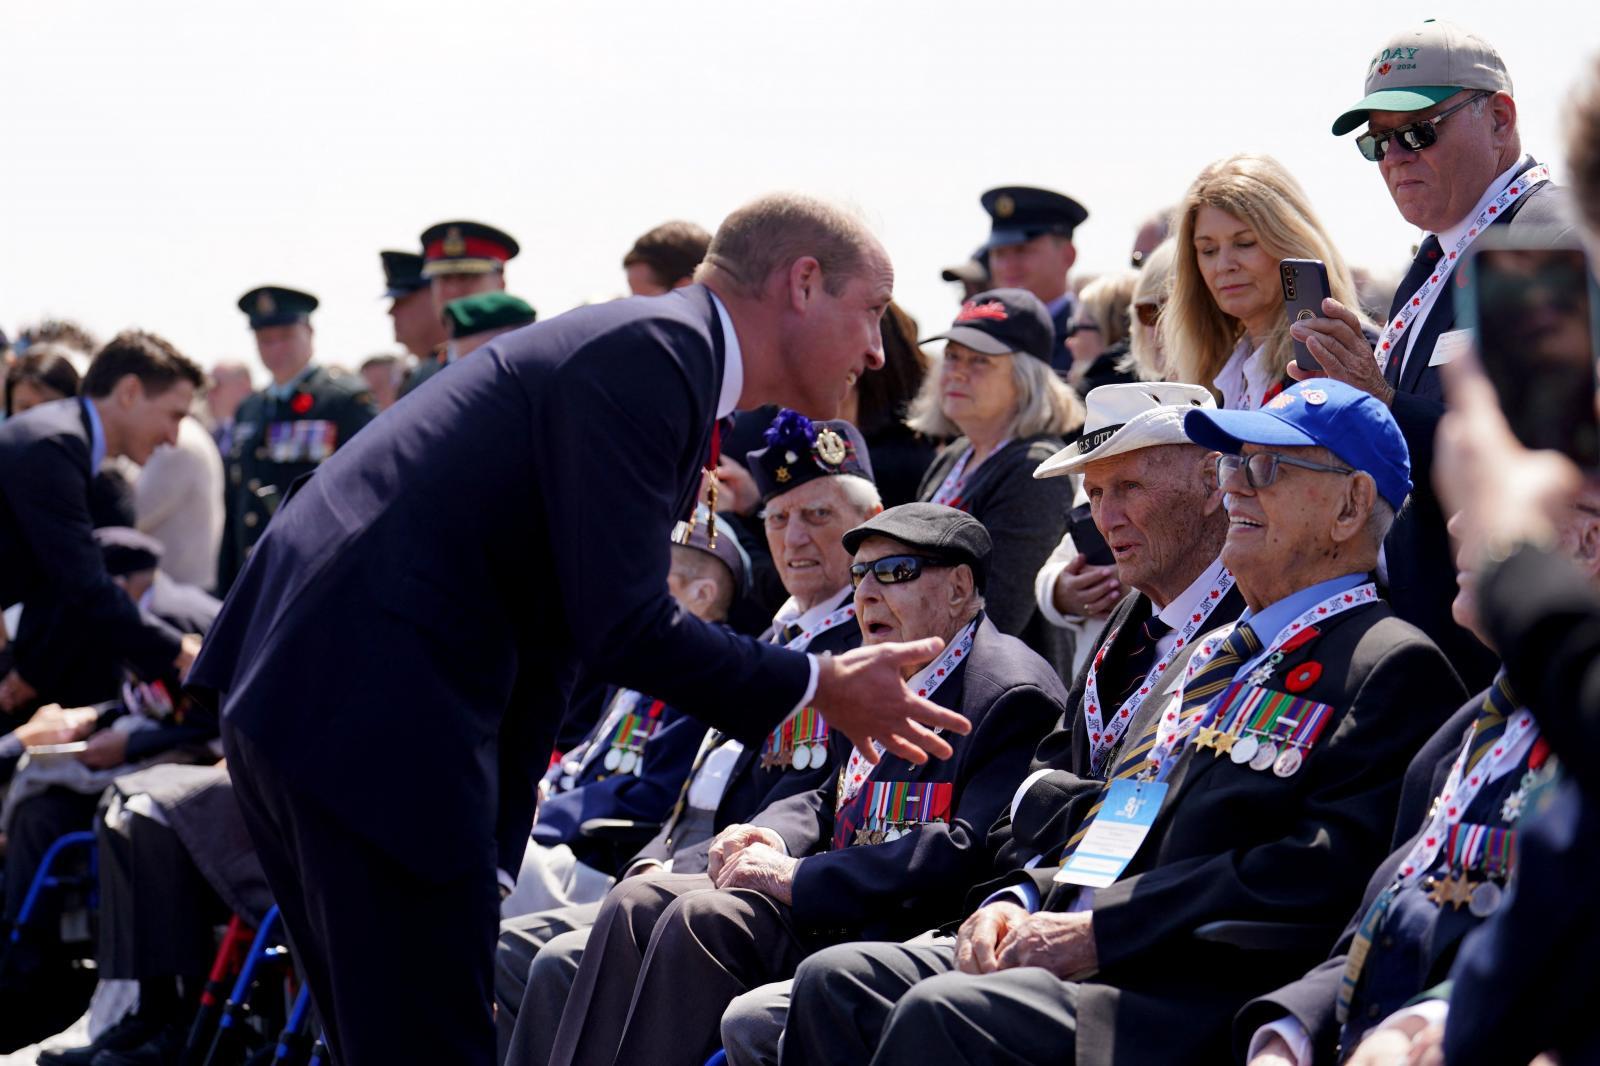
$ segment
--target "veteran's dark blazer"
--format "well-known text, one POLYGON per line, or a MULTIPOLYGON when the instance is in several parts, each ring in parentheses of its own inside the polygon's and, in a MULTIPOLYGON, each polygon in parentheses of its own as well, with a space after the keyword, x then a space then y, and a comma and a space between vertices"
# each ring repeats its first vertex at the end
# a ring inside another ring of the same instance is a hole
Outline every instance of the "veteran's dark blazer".
POLYGON ((14 665, 22 678, 57 677, 82 643, 99 643, 146 678, 160 678, 178 656, 181 636, 167 624, 140 610, 112 580, 94 536, 91 514, 91 427, 85 399, 74 398, 45 403, 0 424, 0 609, 23 601, 42 614, 75 619, 73 627, 30 627, 30 638, 16 647, 14 665))
MULTIPOLYGON (((970 654, 929 698, 939 705, 962 712, 974 725, 969 736, 948 738, 956 751, 949 760, 931 760, 919 767, 886 753, 869 782, 952 782, 950 822, 923 823, 891 842, 831 850, 840 777, 836 770, 819 789, 770 805, 752 821, 780 833, 791 855, 806 856, 797 866, 792 893, 794 918, 799 926, 835 938, 900 939, 956 916, 967 887, 987 872, 992 861, 985 833, 1020 782, 1036 744, 1063 714, 1066 693, 1051 665, 1016 639, 1002 634, 985 618, 980 622, 970 654)), ((852 745, 841 734, 834 738, 836 767, 846 767, 852 745)))
POLYGON ((536 793, 579 659, 604 678, 694 709, 707 722, 755 743, 802 698, 809 674, 806 658, 699 621, 680 609, 667 591, 670 532, 690 508, 708 453, 725 358, 721 324, 708 289, 692 286, 664 296, 591 306, 506 334, 412 392, 325 461, 281 506, 234 585, 190 682, 224 695, 224 732, 237 731, 284 782, 423 876, 439 878, 518 869, 533 818, 536 793), (421 759, 431 769, 429 789, 404 787, 421 759))
MULTIPOLYGON (((1390 849, 1403 772, 1415 754, 1466 697, 1454 672, 1431 641, 1378 602, 1344 612, 1321 626, 1317 636, 1284 655, 1264 687, 1283 690, 1286 676, 1307 662, 1321 665, 1321 676, 1296 696, 1334 706, 1336 712, 1298 773, 1285 779, 1189 747, 1169 775, 1166 799, 1144 844, 1120 880, 1095 892, 1092 920, 1100 969, 1081 985, 1077 1005, 1080 1060, 1107 1063, 1211 1063, 1229 1056, 1229 1022, 1243 1002, 1306 972, 1331 947, 1357 901, 1371 871, 1390 849), (1309 947, 1295 941, 1281 950, 1244 951, 1195 937, 1198 927, 1221 920, 1292 923, 1310 927, 1309 947)), ((1055 870, 1035 868, 1011 876, 1033 881, 1046 909, 1067 910, 1078 900, 1078 886, 1052 883, 1055 870)))
MULTIPOLYGON (((1454 559, 1440 506, 1434 491, 1432 470, 1435 438, 1445 407, 1440 367, 1428 365, 1440 335, 1457 329, 1453 285, 1450 292, 1441 293, 1415 337, 1391 409, 1409 449, 1414 489, 1409 506, 1402 511, 1386 539, 1388 598, 1398 616, 1424 630, 1440 647, 1473 689, 1486 687, 1495 669, 1495 656, 1453 621, 1450 606, 1456 592, 1454 559)), ((1568 190, 1549 183, 1519 198, 1490 225, 1567 238, 1575 235, 1575 215, 1568 190)), ((1388 315, 1391 321, 1412 292, 1397 292, 1388 315)), ((1533 156, 1524 157, 1519 174, 1537 165, 1533 156)))

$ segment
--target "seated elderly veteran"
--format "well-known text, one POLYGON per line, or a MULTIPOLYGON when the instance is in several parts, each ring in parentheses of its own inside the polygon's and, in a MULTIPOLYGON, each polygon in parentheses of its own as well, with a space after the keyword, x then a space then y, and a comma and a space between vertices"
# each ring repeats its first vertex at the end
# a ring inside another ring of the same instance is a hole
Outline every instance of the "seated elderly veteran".
MULTIPOLYGON (((1503 668, 1490 686, 1470 699, 1421 750, 1407 771, 1395 836, 1400 843, 1369 880, 1365 895, 1331 956, 1305 976, 1249 1003, 1234 1021, 1235 1049, 1246 1050, 1250 1066, 1305 1066, 1346 1061, 1385 1065, 1407 1059, 1415 1039, 1431 1027, 1438 1038, 1449 1006, 1438 986, 1447 980, 1460 943, 1501 908, 1511 883, 1521 879, 1519 832, 1533 796, 1554 777, 1557 761, 1531 713, 1521 704, 1503 668)), ((1556 552, 1573 563, 1591 586, 1600 585, 1600 486, 1590 483, 1557 524, 1556 552)), ((1458 542, 1458 593, 1452 605, 1453 620, 1494 651, 1497 646, 1480 618, 1474 545, 1458 542)), ((1460 538, 1456 521, 1449 531, 1460 538)))
MULTIPOLYGON (((23 759, 0 807, 0 828, 6 833, 5 922, 14 923, 45 851, 64 833, 90 828, 100 796, 117 775, 157 761, 214 761, 207 745, 217 734, 216 718, 183 696, 175 667, 165 677, 143 682, 125 666, 121 698, 96 706, 97 725, 83 737, 79 750, 23 759)), ((48 907, 29 924, 30 933, 8 951, 0 978, 0 1047, 23 1046, 66 1027, 81 1011, 87 997, 51 990, 66 964, 48 907)), ((221 605, 203 591, 173 581, 158 571, 162 548, 160 542, 131 528, 110 527, 94 531, 107 570, 122 592, 142 610, 185 633, 205 633, 221 605)), ((23 753, 15 734, 0 740, 0 756, 23 753)))
MULTIPOLYGON (((602 899, 613 882, 613 856, 608 845, 583 838, 582 825, 592 819, 625 819, 657 823, 667 816, 689 772, 706 730, 704 724, 678 709, 631 689, 612 687, 605 712, 583 743, 556 763, 541 782, 541 800, 514 889, 501 905, 505 918, 602 899)), ((723 623, 748 569, 737 540, 725 534, 714 538, 703 508, 696 524, 681 523, 672 547, 667 586, 684 610, 705 621, 723 623)))
POLYGON ((1404 767, 1465 695, 1438 648, 1379 601, 1370 577, 1387 524, 1410 492, 1406 447, 1386 407, 1365 393, 1321 378, 1291 387, 1258 412, 1190 409, 1184 427, 1192 441, 1224 452, 1216 461, 1230 524, 1221 556, 1249 607, 1237 624, 1213 630, 1190 659, 1182 688, 1072 833, 1063 861, 1006 875, 952 943, 848 946, 814 955, 798 971, 783 1053, 784 1062, 976 1062, 1214 1063, 1228 1056, 1230 1016, 1246 1001, 1305 968, 1332 945, 1367 876, 1389 847, 1404 767))
POLYGON ((838 736, 832 740, 843 769, 814 792, 768 806, 751 824, 729 827, 711 845, 709 877, 670 877, 624 882, 607 901, 600 920, 629 928, 626 936, 607 936, 604 950, 587 953, 557 1036, 552 1063, 701 1063, 719 1045, 718 1022, 729 1001, 749 988, 788 976, 799 961, 822 946, 858 937, 895 939, 957 914, 965 887, 990 865, 984 832, 1008 800, 1038 740, 1063 711, 1065 693, 1053 669, 1021 642, 999 633, 984 615, 982 593, 992 545, 975 518, 941 505, 913 503, 889 509, 847 533, 844 545, 855 553, 856 608, 866 644, 940 635, 947 650, 908 678, 909 687, 970 717, 974 731, 954 741, 952 758, 916 766, 886 754, 875 767, 838 736))
MULTIPOLYGON (((882 511, 868 448, 855 427, 844 420, 813 422, 792 411, 780 411, 764 432, 765 446, 746 453, 746 463, 759 498, 768 549, 788 595, 762 639, 817 653, 842 653, 860 645, 844 533, 882 511)), ((762 744, 747 746, 717 730, 706 736, 693 760, 693 768, 661 830, 631 861, 625 876, 659 873, 699 874, 707 870, 709 839, 727 826, 748 821, 762 808, 787 796, 814 791, 837 771, 825 720, 801 711, 779 724, 762 744)), ((546 1063, 557 1025, 600 906, 592 904, 527 913, 503 922, 496 950, 495 989, 500 1056, 503 1061, 546 1063)), ((719 544, 733 539, 719 534, 719 544)))

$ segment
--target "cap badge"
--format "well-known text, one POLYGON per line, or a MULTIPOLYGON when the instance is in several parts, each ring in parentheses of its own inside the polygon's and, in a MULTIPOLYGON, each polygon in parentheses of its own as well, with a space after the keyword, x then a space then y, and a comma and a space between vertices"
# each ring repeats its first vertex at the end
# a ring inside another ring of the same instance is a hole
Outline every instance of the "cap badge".
POLYGON ((1015 213, 1016 207, 1014 199, 1008 194, 1002 194, 995 200, 994 211, 997 218, 1009 218, 1015 213))
POLYGON ((442 243, 442 251, 445 257, 452 258, 459 258, 465 255, 466 249, 466 243, 458 227, 450 227, 447 232, 442 243))
POLYGON ((277 309, 276 303, 270 293, 263 292, 258 295, 255 305, 257 314, 262 316, 269 315, 276 313, 277 309))
POLYGON ((816 455, 827 465, 836 467, 842 464, 847 457, 847 450, 845 441, 839 434, 830 428, 823 428, 818 433, 815 444, 816 455))
POLYGON ((1267 404, 1267 408, 1275 410, 1280 410, 1291 406, 1296 397, 1293 393, 1282 393, 1267 404))
POLYGON ((979 304, 969 300, 963 304, 956 318, 957 323, 978 320, 1007 321, 1008 313, 1003 303, 998 300, 992 300, 979 304))
POLYGON ((780 483, 787 483, 791 478, 789 470, 787 466, 781 466, 776 469, 775 478, 780 483))
POLYGON ((1319 389, 1307 389, 1300 394, 1309 405, 1321 405, 1327 402, 1328 397, 1326 393, 1319 389))

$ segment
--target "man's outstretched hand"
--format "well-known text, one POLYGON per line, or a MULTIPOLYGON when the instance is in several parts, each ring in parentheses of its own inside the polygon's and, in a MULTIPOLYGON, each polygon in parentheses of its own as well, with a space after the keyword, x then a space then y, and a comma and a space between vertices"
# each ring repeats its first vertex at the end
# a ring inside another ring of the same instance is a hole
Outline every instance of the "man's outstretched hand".
POLYGON ((936 637, 917 641, 860 647, 836 656, 818 656, 818 682, 812 705, 826 718, 830 728, 842 731, 871 762, 878 762, 872 741, 882 744, 888 752, 920 765, 930 758, 948 758, 954 749, 932 730, 945 730, 964 735, 972 730, 969 720, 909 691, 903 679, 905 674, 923 666, 943 650, 944 642, 936 637))

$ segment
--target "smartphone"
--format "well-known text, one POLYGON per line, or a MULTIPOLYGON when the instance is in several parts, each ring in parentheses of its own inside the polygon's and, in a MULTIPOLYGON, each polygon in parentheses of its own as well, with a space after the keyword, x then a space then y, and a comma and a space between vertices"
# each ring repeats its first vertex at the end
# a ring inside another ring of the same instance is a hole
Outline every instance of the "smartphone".
POLYGON ((1495 387, 1512 431, 1526 447, 1560 451, 1586 470, 1600 469, 1600 424, 1596 412, 1596 352, 1600 347, 1600 297, 1585 253, 1577 243, 1554 243, 1526 233, 1491 230, 1478 239, 1462 268, 1457 290, 1457 320, 1471 330, 1483 370, 1495 387))
MULTIPOLYGON (((1326 268, 1322 261, 1306 259, 1283 259, 1279 264, 1281 287, 1289 323, 1323 317, 1322 302, 1331 296, 1326 268)), ((1321 372, 1322 368, 1303 342, 1293 341, 1294 360, 1300 370, 1309 373, 1321 372)))
POLYGON ((1084 557, 1087 565, 1098 566, 1111 565, 1114 561, 1113 553, 1092 518, 1090 504, 1084 503, 1073 508, 1069 515, 1069 533, 1080 556, 1084 557))

